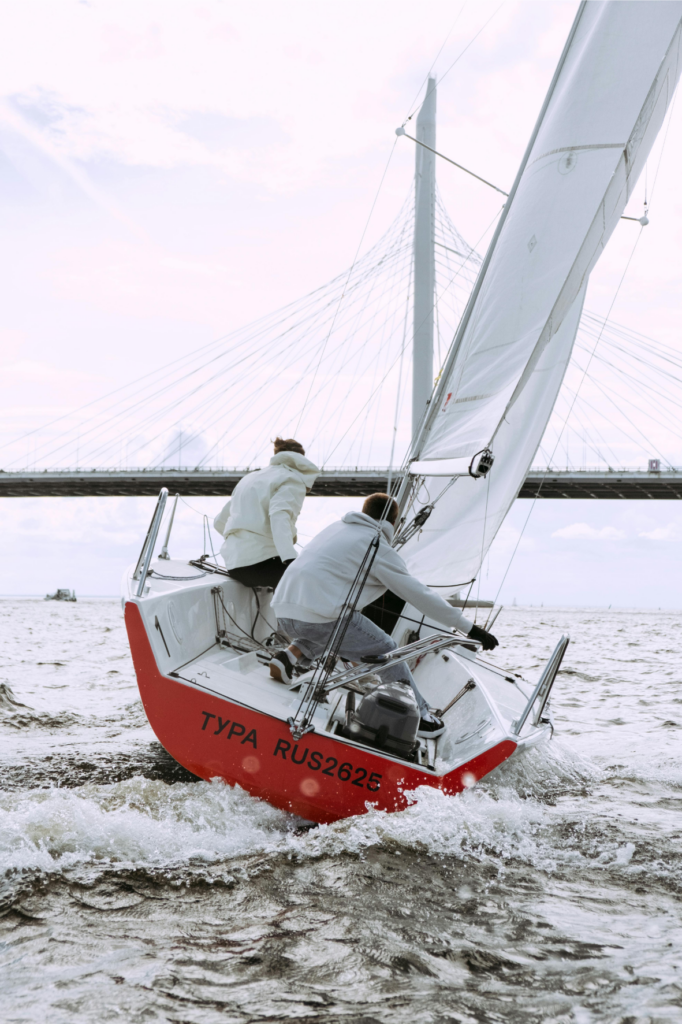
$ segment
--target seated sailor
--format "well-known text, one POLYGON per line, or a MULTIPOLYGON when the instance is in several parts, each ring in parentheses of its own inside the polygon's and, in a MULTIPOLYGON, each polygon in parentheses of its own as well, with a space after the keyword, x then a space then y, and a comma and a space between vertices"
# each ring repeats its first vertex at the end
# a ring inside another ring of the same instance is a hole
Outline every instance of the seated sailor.
POLYGON ((266 468, 244 475, 235 488, 231 499, 214 520, 214 527, 225 539, 220 551, 231 577, 250 587, 276 587, 289 564, 296 558, 296 524, 306 493, 312 488, 319 469, 306 457, 304 448, 294 439, 278 439, 274 443, 274 455, 266 468))
MULTIPOLYGON (((294 667, 301 658, 312 659, 323 653, 372 538, 379 532, 380 543, 360 599, 363 607, 389 590, 427 616, 451 628, 457 628, 483 643, 485 650, 497 647, 497 640, 472 622, 408 572, 405 562, 391 544, 398 515, 398 503, 386 494, 373 494, 365 500, 362 511, 349 513, 313 538, 286 573, 274 594, 272 604, 280 629, 293 643, 273 659, 270 666, 271 677, 288 682, 294 674, 294 667)), ((339 654, 350 661, 361 661, 364 656, 384 654, 397 648, 397 642, 357 609, 352 614, 339 654)), ((430 709, 417 688, 406 662, 377 670, 384 681, 397 681, 411 686, 419 706, 421 718, 419 736, 434 737, 443 733, 444 724, 430 709)))

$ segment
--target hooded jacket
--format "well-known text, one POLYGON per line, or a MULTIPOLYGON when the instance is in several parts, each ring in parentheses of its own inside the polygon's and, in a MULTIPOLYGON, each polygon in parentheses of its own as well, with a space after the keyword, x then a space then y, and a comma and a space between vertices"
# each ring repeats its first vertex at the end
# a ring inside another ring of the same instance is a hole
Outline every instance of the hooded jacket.
POLYGON ((317 623, 335 620, 339 615, 372 538, 379 531, 380 543, 358 607, 367 605, 385 593, 387 588, 430 618, 446 626, 469 632, 474 624, 459 611, 409 573, 404 561, 391 545, 394 529, 387 521, 379 522, 364 513, 352 512, 322 531, 310 541, 294 563, 288 567, 273 596, 272 607, 277 617, 317 623))
POLYGON ((252 565, 279 555, 283 562, 297 557, 294 545, 297 539, 296 524, 306 493, 313 485, 319 469, 304 456, 296 452, 287 451, 276 454, 265 468, 248 474, 239 481, 230 500, 214 520, 214 528, 226 539, 221 548, 221 554, 228 569, 252 565))

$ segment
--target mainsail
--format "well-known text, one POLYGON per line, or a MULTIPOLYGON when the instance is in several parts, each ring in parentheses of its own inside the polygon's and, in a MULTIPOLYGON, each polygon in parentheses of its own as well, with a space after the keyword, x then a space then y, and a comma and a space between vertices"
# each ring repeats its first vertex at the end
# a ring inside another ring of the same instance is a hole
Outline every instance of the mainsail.
POLYGON ((424 527, 402 549, 411 569, 432 586, 452 587, 473 579, 527 473, 553 409, 572 350, 589 275, 622 214, 663 121, 679 77, 682 2, 645 2, 582 2, 512 190, 456 336, 413 453, 414 501, 436 505, 424 527), (453 476, 477 454, 490 446, 496 462, 487 477, 453 476))

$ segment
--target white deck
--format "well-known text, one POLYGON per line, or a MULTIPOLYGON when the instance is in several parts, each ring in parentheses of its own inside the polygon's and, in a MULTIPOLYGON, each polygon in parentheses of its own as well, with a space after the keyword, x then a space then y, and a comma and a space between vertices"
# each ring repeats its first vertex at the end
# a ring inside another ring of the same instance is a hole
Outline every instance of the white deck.
MULTIPOLYGON (((251 590, 223 575, 206 574, 185 562, 170 560, 152 562, 152 572, 143 596, 135 599, 129 571, 124 579, 124 598, 138 603, 160 671, 196 688, 284 721, 295 715, 302 693, 270 678, 266 652, 256 649, 273 631, 277 623, 269 608, 269 594, 260 590, 260 610, 251 590), (216 634, 226 624, 231 636, 218 640, 216 634), (231 640, 237 645, 254 649, 245 651, 229 646, 231 640)), ((416 683, 431 706, 443 710, 471 679, 474 685, 443 715, 447 731, 424 750, 420 770, 430 770, 426 763, 435 765, 434 775, 445 775, 508 737, 523 747, 539 742, 547 734, 548 726, 525 726, 520 737, 511 735, 511 722, 522 713, 533 686, 507 673, 455 643, 451 649, 425 655, 412 669, 416 683)), ((328 702, 318 706, 313 721, 317 733, 333 735, 340 742, 354 747, 363 745, 335 735, 336 723, 343 722, 347 690, 343 687, 328 695, 328 702)), ((400 760, 382 751, 379 756, 400 760)))

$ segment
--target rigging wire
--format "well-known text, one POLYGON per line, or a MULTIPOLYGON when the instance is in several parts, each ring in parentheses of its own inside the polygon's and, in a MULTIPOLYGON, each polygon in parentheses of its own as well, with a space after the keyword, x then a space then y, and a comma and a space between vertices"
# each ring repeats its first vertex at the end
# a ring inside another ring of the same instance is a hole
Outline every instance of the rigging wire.
MULTIPOLYGON (((449 66, 439 80, 439 85, 443 82, 447 76, 494 18, 504 5, 504 0, 500 4, 489 18, 461 51, 455 59, 449 66)), ((419 108, 415 107, 403 123, 403 127, 412 118, 419 108)))
MULTIPOLYGON (((325 465, 335 456, 358 463, 371 459, 376 450, 395 451, 408 426, 401 413, 406 399, 398 364, 404 356, 405 324, 401 309, 411 281, 413 196, 411 192, 396 219, 384 235, 357 263, 350 280, 347 271, 299 301, 230 334, 227 349, 219 338, 202 347, 198 358, 189 354, 102 397, 88 424, 79 410, 70 415, 76 422, 65 433, 32 442, 31 465, 44 464, 46 459, 64 460, 71 449, 79 451, 79 465, 122 463, 122 435, 128 430, 139 438, 126 442, 128 462, 169 465, 194 437, 207 437, 198 453, 188 452, 188 462, 197 467, 210 465, 227 443, 248 455, 248 466, 263 448, 262 431, 251 431, 254 422, 263 425, 264 404, 272 424, 298 404, 296 397, 304 387, 310 392, 310 374, 319 366, 318 387, 306 413, 306 428, 315 435, 325 431, 325 465), (389 436, 377 428, 384 418, 397 425, 389 436), (330 322, 336 315, 336 327, 329 337, 330 322)), ((547 434, 567 445, 567 465, 570 461, 571 438, 580 440, 603 461, 619 463, 613 445, 613 431, 619 431, 626 443, 655 450, 642 419, 678 438, 674 424, 682 406, 682 360, 676 347, 659 342, 614 322, 584 312, 576 352, 547 434), (570 372, 583 374, 613 412, 599 430, 591 419, 582 381, 572 386, 570 372), (645 395, 657 399, 655 403, 642 403, 645 395)), ((481 257, 460 236, 436 193, 436 285, 434 304, 439 334, 456 324, 481 257)))
MULTIPOLYGON (((380 181, 365 224, 351 267, 348 272, 348 279, 350 279, 361 249, 367 231, 390 165, 396 146, 397 140, 395 140, 391 149, 380 181)), ((308 400, 310 396, 317 372, 313 376, 306 398, 303 404, 295 432, 297 432, 308 400)), ((336 317, 333 319, 327 339, 327 341, 333 329, 336 317)), ((339 299, 339 308, 344 296, 343 291, 339 299)), ((324 352, 324 345, 320 359, 320 363, 324 352)))
POLYGON ((442 83, 447 76, 490 23, 504 6, 505 0, 502 1, 493 13, 470 41, 463 49, 441 77, 438 84, 442 83))
MULTIPOLYGON (((574 396, 562 429, 559 434, 550 459, 550 464, 558 448, 562 435, 579 395, 593 357, 602 335, 606 324, 620 292, 624 280, 633 258, 643 231, 643 227, 641 227, 634 244, 609 307, 607 316, 596 340, 579 384, 574 396)), ((508 564, 494 599, 494 604, 497 603, 500 593, 509 572, 522 538, 538 499, 544 482, 549 471, 549 464, 547 469, 544 473, 532 502, 531 507, 527 515, 508 564)))
POLYGON ((646 201, 646 183, 645 186, 645 207, 650 207, 652 201, 663 159, 666 144, 671 123, 672 123, 673 115, 679 90, 676 89, 672 101, 661 148, 659 159, 651 189, 648 204, 646 201))
MULTIPOLYGON (((336 329, 327 346, 322 385, 310 410, 324 429, 347 412, 343 399, 358 393, 358 385, 376 396, 379 390, 372 383, 385 378, 393 346, 399 358, 402 345, 398 333, 399 313, 395 298, 408 292, 412 259, 411 226, 413 198, 412 192, 395 222, 376 245, 358 261, 351 281, 345 271, 333 283, 285 309, 284 315, 274 314, 254 324, 253 341, 249 346, 249 328, 243 328, 229 336, 233 340, 227 352, 215 343, 205 346, 204 357, 192 366, 187 357, 114 396, 99 403, 100 410, 91 422, 83 442, 88 450, 82 462, 106 466, 109 457, 121 463, 121 434, 132 427, 140 439, 126 444, 128 461, 169 464, 191 440, 216 427, 218 431, 199 454, 187 455, 193 466, 208 466, 231 435, 246 439, 250 421, 263 417, 252 390, 257 386, 261 392, 282 378, 283 361, 302 378, 320 361, 320 335, 329 333, 330 319, 337 315, 336 329), (338 373, 348 378, 345 394, 337 388, 338 373), (349 354, 349 334, 364 332, 364 345, 354 338, 349 354), (282 333, 272 346, 273 325, 282 324, 282 333), (340 292, 346 292, 341 312, 337 313, 340 292)), ((447 248, 437 266, 437 298, 439 319, 454 326, 480 258, 458 234, 438 197, 437 238, 447 248)), ((369 430, 370 419, 382 416, 381 404, 370 410, 347 431, 348 459, 354 446, 378 443, 369 430)), ((71 444, 79 444, 75 429, 36 445, 36 458, 65 458, 71 444)), ((293 401, 286 388, 280 388, 270 407, 278 416, 293 401)), ((253 454, 260 450, 261 438, 255 437, 253 454)), ((310 380, 300 380, 294 387, 307 386, 310 380)))
MULTIPOLYGON (((467 4, 468 0, 464 0, 460 9, 456 17, 428 71, 418 88, 414 98, 408 109, 412 109, 421 95, 422 90, 428 82, 432 72, 438 60, 461 16, 467 4)), ((421 101, 418 106, 413 111, 405 120, 403 124, 407 123, 421 107, 424 101, 421 101)))
POLYGON ((487 472, 485 508, 484 512, 480 561, 477 573, 478 581, 476 605, 474 613, 474 623, 477 624, 477 617, 480 604, 480 591, 483 565, 485 557, 485 538, 488 514, 488 505, 490 489, 490 479, 494 467, 487 472))
POLYGON ((425 149, 476 179, 506 197, 510 194, 503 190, 474 172, 460 164, 438 151, 405 132, 403 128, 397 130, 396 134, 406 138, 425 149))
POLYGON ((414 256, 413 256, 410 269, 410 279, 406 297, 404 318, 403 325, 403 335, 400 353, 398 384, 396 392, 396 397, 391 448, 389 462, 387 489, 387 494, 392 495, 392 478, 400 405, 404 359, 404 355, 407 341, 407 330, 409 318, 410 297, 413 272, 414 256))
MULTIPOLYGON (((357 418, 357 417, 353 420, 330 453, 328 459, 338 448, 357 418)), ((499 215, 499 211, 493 220, 486 228, 480 240, 471 252, 474 252, 481 240, 490 229, 495 220, 499 215)), ((445 285, 445 289, 449 288, 453 283, 455 279, 461 271, 461 266, 460 268, 447 284, 445 285)), ((409 456, 409 448, 404 459, 401 468, 401 473, 404 472, 407 463, 407 459, 409 456)), ((397 361, 398 356, 391 367, 389 367, 389 373, 397 361)), ((371 393, 368 402, 374 397, 374 393, 371 393)), ((387 375, 381 380, 380 385, 385 381, 387 375)), ((435 297, 434 303, 438 301, 438 297, 435 297)), ((364 405, 360 411, 364 411, 365 406, 364 405)))

